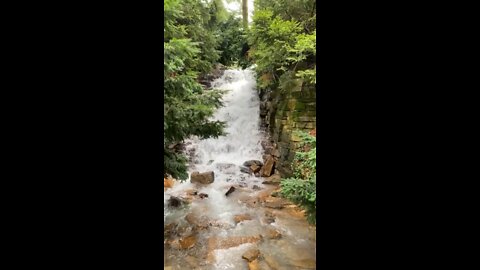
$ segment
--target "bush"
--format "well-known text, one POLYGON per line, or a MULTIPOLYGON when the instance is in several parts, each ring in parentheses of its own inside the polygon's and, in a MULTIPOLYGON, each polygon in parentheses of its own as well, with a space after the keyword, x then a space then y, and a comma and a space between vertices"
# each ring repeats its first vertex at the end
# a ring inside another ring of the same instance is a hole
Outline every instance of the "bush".
POLYGON ((296 203, 297 203, 306 210, 307 216, 307 220, 312 223, 316 224, 316 146, 315 148, 316 141, 315 137, 303 132, 296 132, 296 135, 303 139, 302 140, 301 147, 303 147, 302 151, 297 152, 293 162, 294 173, 293 177, 282 179, 280 194, 284 197, 291 200, 296 203))

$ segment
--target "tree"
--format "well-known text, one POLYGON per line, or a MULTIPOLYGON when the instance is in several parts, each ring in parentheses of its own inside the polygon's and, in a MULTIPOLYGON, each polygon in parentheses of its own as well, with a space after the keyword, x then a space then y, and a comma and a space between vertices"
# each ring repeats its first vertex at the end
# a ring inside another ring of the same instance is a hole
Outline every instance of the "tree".
POLYGON ((215 110, 222 105, 221 100, 222 92, 214 90, 205 91, 197 81, 199 74, 209 72, 212 66, 220 57, 219 52, 216 48, 220 42, 215 34, 216 22, 220 21, 217 16, 218 6, 211 6, 215 3, 206 4, 198 0, 166 0, 164 4, 165 23, 164 34, 164 160, 165 172, 178 179, 184 179, 188 177, 186 164, 187 160, 184 154, 177 152, 171 146, 192 136, 203 138, 216 137, 224 134, 223 129, 226 123, 209 120, 215 110))
POLYGON ((242 11, 243 23, 244 29, 248 29, 248 0, 242 0, 242 11))

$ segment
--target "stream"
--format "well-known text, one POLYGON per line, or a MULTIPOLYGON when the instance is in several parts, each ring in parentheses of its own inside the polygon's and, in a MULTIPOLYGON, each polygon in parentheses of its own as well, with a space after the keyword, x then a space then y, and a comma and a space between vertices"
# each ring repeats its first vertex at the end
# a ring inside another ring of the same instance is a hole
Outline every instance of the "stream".
POLYGON ((243 269, 316 269, 316 243, 315 226, 308 224, 301 209, 279 197, 272 197, 271 193, 278 189, 278 185, 261 184, 266 179, 239 171, 240 167, 247 160, 263 160, 263 150, 261 142, 267 138, 265 132, 260 129, 259 104, 254 71, 230 69, 225 71, 222 77, 212 83, 212 87, 228 91, 223 98, 224 106, 216 111, 214 119, 227 122, 226 136, 201 140, 194 138, 186 142, 186 153, 190 158, 189 173, 214 171, 214 182, 206 185, 191 183, 189 179, 182 183, 176 182, 172 188, 165 190, 164 213, 165 228, 164 251, 164 268, 173 270, 198 269, 212 270, 243 269), (259 252, 258 258, 252 263, 241 257, 245 252, 257 248, 259 252), (171 195, 190 202, 176 207, 168 206, 171 195), (224 195, 232 186, 236 188, 229 196, 224 195))

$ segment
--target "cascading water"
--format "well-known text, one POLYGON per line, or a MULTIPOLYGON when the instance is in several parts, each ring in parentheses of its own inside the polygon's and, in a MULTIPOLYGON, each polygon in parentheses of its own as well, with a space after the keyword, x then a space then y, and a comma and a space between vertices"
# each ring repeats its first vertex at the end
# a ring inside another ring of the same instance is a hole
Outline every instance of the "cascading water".
MULTIPOLYGON (((173 187, 165 192, 165 205, 170 196, 182 197, 187 190, 208 194, 208 198, 191 201, 188 207, 171 209, 165 206, 164 224, 172 224, 183 229, 184 234, 195 234, 196 243, 194 247, 186 249, 165 247, 165 264, 176 269, 248 269, 247 263, 242 257, 243 252, 254 246, 254 242, 209 250, 209 241, 214 237, 227 239, 233 237, 255 237, 265 232, 266 224, 262 220, 265 216, 265 210, 259 207, 249 207, 244 203, 262 192, 272 190, 271 186, 262 185, 262 178, 240 172, 240 167, 246 160, 262 160, 262 149, 261 142, 264 138, 259 126, 259 99, 255 87, 255 78, 253 70, 226 70, 223 76, 212 83, 212 87, 228 91, 223 97, 224 106, 217 111, 214 118, 226 122, 226 136, 202 140, 194 138, 187 142, 187 152, 194 152, 189 169, 189 174, 195 171, 203 172, 213 171, 215 175, 214 183, 197 186, 188 180, 173 187), (195 214, 218 226, 212 226, 205 230, 193 232, 185 218, 189 214, 195 214), (247 213, 252 219, 236 224, 233 216, 247 213), (225 194, 231 186, 236 186, 237 190, 227 197, 225 194), (206 261, 212 254, 214 259, 207 264, 206 261), (258 189, 252 189, 255 184, 258 189)), ((309 269, 299 268, 294 263, 286 261, 284 254, 286 252, 300 260, 298 256, 310 259, 315 256, 315 243, 314 234, 304 220, 295 220, 287 217, 283 219, 279 216, 272 226, 282 232, 283 236, 280 240, 264 240, 256 244, 262 254, 277 262, 279 266, 288 269, 309 269), (308 254, 292 255, 291 247, 308 251, 308 254)))

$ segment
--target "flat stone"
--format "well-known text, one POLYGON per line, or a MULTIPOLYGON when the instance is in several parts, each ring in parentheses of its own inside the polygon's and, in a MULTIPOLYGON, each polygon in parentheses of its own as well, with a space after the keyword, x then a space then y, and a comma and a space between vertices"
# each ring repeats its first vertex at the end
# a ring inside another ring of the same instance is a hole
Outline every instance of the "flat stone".
POLYGON ((192 172, 191 177, 191 183, 209 184, 214 182, 214 173, 213 171, 210 171, 202 173, 196 172, 192 172))
POLYGON ((281 238, 282 234, 277 230, 272 228, 268 228, 265 233, 264 236, 265 238, 272 239, 277 239, 281 238))
POLYGON ((240 166, 240 171, 244 173, 250 174, 252 173, 250 168, 248 167, 240 166))
POLYGON ((187 249, 191 248, 196 244, 197 240, 196 236, 192 235, 179 240, 180 246, 183 249, 187 249))
POLYGON ((260 171, 261 167, 261 166, 256 165, 258 164, 254 164, 250 166, 251 171, 254 173, 256 173, 260 171))
POLYGON ((212 237, 208 239, 207 246, 207 262, 212 263, 215 261, 214 254, 213 250, 220 249, 226 249, 248 243, 255 243, 261 240, 263 236, 259 235, 258 236, 254 236, 238 237, 240 236, 224 238, 212 237))
POLYGON ((242 214, 238 215, 235 215, 234 218, 235 223, 237 224, 243 221, 248 220, 252 220, 251 216, 247 214, 242 214))
POLYGON ((284 208, 285 205, 290 204, 284 200, 283 200, 280 198, 272 197, 272 198, 265 201, 264 204, 265 207, 276 209, 280 209, 284 208))
POLYGON ((251 249, 247 251, 242 255, 242 258, 248 261, 248 262, 252 262, 253 260, 257 259, 260 254, 260 251, 257 249, 251 249))
POLYGON ((254 164, 258 165, 256 166, 261 166, 264 164, 259 160, 247 160, 249 161, 245 161, 243 164, 243 166, 248 167, 252 166, 254 164))

